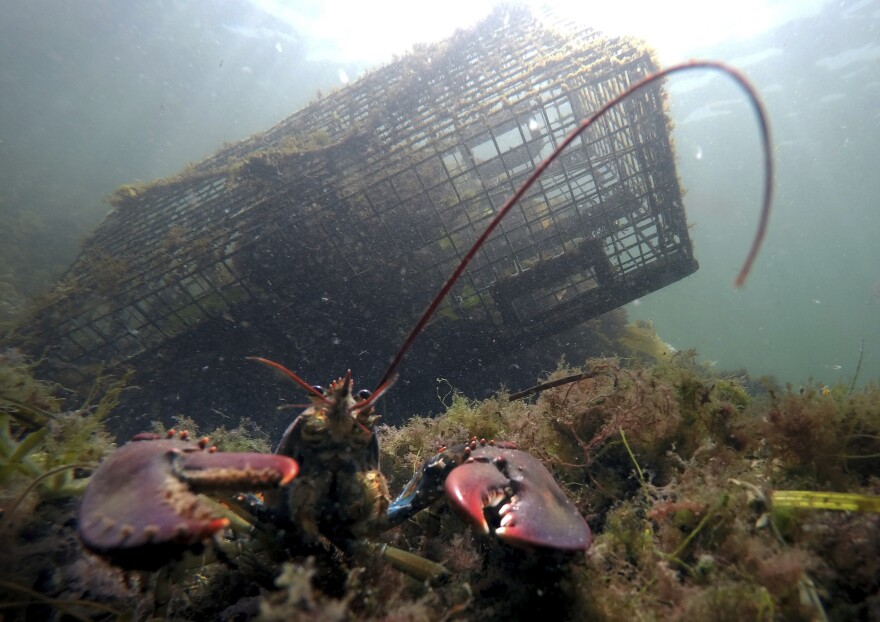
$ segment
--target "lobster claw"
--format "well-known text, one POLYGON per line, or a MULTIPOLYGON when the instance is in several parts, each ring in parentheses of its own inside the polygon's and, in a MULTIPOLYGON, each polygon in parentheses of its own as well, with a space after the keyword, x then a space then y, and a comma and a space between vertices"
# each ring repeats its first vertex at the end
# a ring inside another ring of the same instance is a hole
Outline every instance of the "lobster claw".
POLYGON ((208 538, 229 524, 228 519, 216 515, 216 510, 195 493, 202 491, 221 491, 256 490, 286 485, 295 477, 298 471, 297 463, 288 457, 271 454, 249 453, 222 453, 207 447, 207 439, 191 442, 184 433, 178 437, 171 433, 166 439, 150 434, 141 434, 109 456, 92 475, 80 506, 78 531, 82 541, 89 549, 109 557, 117 564, 137 568, 153 568, 187 548, 197 548, 208 538))
POLYGON ((486 533, 491 531, 486 509, 497 508, 498 525, 493 532, 507 543, 525 548, 546 548, 564 550, 586 550, 591 544, 591 532, 585 520, 559 487, 550 473, 539 460, 524 452, 515 449, 484 446, 472 449, 469 457, 459 466, 451 471, 445 481, 445 490, 453 505, 474 526, 486 533))

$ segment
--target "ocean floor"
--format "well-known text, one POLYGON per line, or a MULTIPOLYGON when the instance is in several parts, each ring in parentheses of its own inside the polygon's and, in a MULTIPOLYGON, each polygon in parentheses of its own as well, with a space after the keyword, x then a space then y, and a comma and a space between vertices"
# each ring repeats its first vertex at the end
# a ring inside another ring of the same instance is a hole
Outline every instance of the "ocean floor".
MULTIPOLYGON (((670 355, 654 366, 601 358, 579 368, 563 366, 537 382, 547 385, 521 398, 504 393, 477 403, 449 388, 446 413, 380 429, 381 464, 393 496, 437 449, 475 437, 511 441, 543 461, 589 523, 595 538, 587 553, 520 550, 471 531, 443 501, 352 554, 317 546, 289 559, 279 558, 265 532, 242 519, 200 554, 187 553, 154 572, 119 569, 83 548, 76 534, 76 511, 87 477, 115 445, 103 422, 125 388, 125 379, 100 378, 79 408, 65 410, 56 386, 33 379, 28 361, 9 352, 0 357, 0 544, 5 562, 0 567, 0 617, 4 620, 451 620, 553 618, 561 620, 880 620, 880 386, 854 390, 847 386, 781 387, 740 374, 721 377, 686 352, 670 355), (445 577, 421 582, 388 565, 377 552, 384 543, 443 564, 451 572, 445 577)), ((207 432, 222 450, 268 451, 276 443, 246 419, 236 429, 190 430, 193 435, 207 432)), ((175 426, 194 427, 193 421, 177 420, 175 426)))

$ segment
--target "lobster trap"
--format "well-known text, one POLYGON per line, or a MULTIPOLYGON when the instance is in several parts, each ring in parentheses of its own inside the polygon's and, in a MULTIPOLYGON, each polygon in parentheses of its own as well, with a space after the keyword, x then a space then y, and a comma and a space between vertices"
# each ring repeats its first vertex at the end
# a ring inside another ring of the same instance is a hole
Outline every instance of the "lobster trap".
MULTIPOLYGON (((227 148, 175 176, 146 185, 120 187, 111 198, 115 208, 86 243, 82 253, 47 304, 21 330, 32 351, 51 347, 54 358, 73 364, 131 361, 198 330, 210 348, 221 349, 223 337, 211 342, 212 327, 276 327, 279 338, 300 352, 359 343, 371 337, 393 349, 507 198, 580 120, 656 68, 651 52, 636 41, 606 38, 597 31, 542 21, 526 11, 506 9, 441 43, 424 46, 343 88, 320 97, 273 128, 227 148)), ((584 132, 519 202, 477 254, 434 318, 431 332, 491 342, 502 356, 506 345, 532 343, 584 322, 689 275, 697 269, 687 228, 661 86, 642 88, 584 132)))

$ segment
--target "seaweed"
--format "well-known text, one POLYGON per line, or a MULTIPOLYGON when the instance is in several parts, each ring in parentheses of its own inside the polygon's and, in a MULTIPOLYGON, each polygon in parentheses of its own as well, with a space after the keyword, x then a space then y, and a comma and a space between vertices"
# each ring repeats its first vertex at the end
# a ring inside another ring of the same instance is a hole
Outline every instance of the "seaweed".
POLYGON ((128 378, 98 377, 79 408, 63 410, 60 386, 36 379, 32 373, 36 365, 18 351, 7 351, 0 356, 0 435, 2 439, 2 490, 3 512, 0 518, 0 541, 6 561, 0 573, 0 607, 6 620, 48 616, 52 610, 71 619, 88 620, 94 615, 118 617, 138 599, 136 592, 118 570, 107 567, 99 560, 84 555, 76 537, 74 515, 77 497, 87 481, 86 475, 112 446, 111 438, 104 429, 104 421, 116 404, 128 378))
MULTIPOLYGON (((510 440, 542 458, 586 515, 597 537, 585 560, 574 561, 562 616, 574 618, 576 609, 587 619, 843 619, 873 615, 880 574, 875 559, 880 550, 880 518, 874 513, 879 483, 875 475, 880 455, 880 389, 874 385, 850 395, 847 387, 808 387, 802 392, 772 388, 765 396, 752 396, 738 376, 718 377, 685 352, 652 367, 624 367, 617 359, 592 360, 584 370, 561 367, 547 378, 535 403, 503 405, 503 395, 479 404, 455 395, 446 414, 435 420, 416 420, 386 434, 384 462, 409 461, 449 433, 453 420, 463 435, 483 433, 491 423, 501 432, 495 437, 510 440), (789 490, 794 485, 813 488, 813 492, 789 490), (849 544, 858 536, 860 551, 849 544)), ((499 610, 489 594, 476 588, 469 616, 499 610)), ((455 528, 445 524, 428 537, 450 541, 455 528)), ((450 555, 444 548, 423 543, 423 550, 450 555)), ((417 529, 424 529, 430 521, 417 518, 417 529)), ((463 554, 460 538, 457 555, 463 554)))
MULTIPOLYGON (((872 385, 850 393, 848 386, 808 386, 802 392, 773 386, 755 396, 740 376, 719 376, 685 352, 652 366, 596 358, 580 369, 562 364, 540 381, 538 395, 529 401, 503 391, 488 400, 474 401, 449 387, 443 414, 381 429, 381 462, 395 492, 438 447, 474 436, 510 441, 542 459, 592 526, 595 542, 586 555, 514 549, 474 533, 441 503, 367 545, 345 553, 321 546, 287 559, 251 517, 221 538, 217 552, 187 558, 131 585, 119 572, 80 548, 71 531, 72 497, 27 493, 36 503, 16 509, 15 530, 5 515, 0 527, 16 565, 0 586, 11 620, 20 612, 55 609, 72 618, 86 619, 119 614, 143 620, 155 615, 176 619, 494 619, 542 615, 566 619, 840 620, 876 616, 880 586, 880 480, 875 476, 880 456, 880 387, 872 385), (383 562, 383 544, 429 558, 452 571, 444 581, 429 584, 409 578, 383 562)), ((107 445, 100 425, 123 386, 104 378, 78 411, 83 433, 73 426, 70 443, 82 453, 65 453, 63 460, 97 459, 87 447, 107 445)), ((22 377, 20 385, 35 388, 49 415, 41 428, 50 432, 25 455, 45 471, 43 453, 55 430, 65 429, 74 413, 53 412, 50 387, 22 377)), ((211 436, 227 450, 268 450, 268 438, 253 422, 243 419, 211 436)), ((173 425, 200 434, 193 420, 178 414, 173 425)), ((14 431, 28 424, 16 419, 9 424, 14 431)), ((35 480, 15 472, 22 483, 35 480)))
POLYGON ((59 401, 48 394, 49 386, 30 377, 30 364, 20 364, 16 366, 0 366, 0 376, 15 377, 15 382, 7 382, 0 397, 0 403, 5 404, 4 411, 0 411, 0 483, 4 484, 4 500, 14 499, 2 519, 7 524, 25 495, 36 490, 40 499, 56 496, 62 497, 80 494, 87 481, 78 470, 94 466, 113 446, 112 439, 104 428, 104 420, 118 403, 120 395, 130 376, 130 372, 119 379, 99 375, 82 405, 75 410, 60 412, 59 401), (22 411, 43 416, 43 421, 37 422, 28 416, 26 426, 16 419, 22 411), (50 405, 56 412, 43 411, 33 404, 41 401, 50 405), (22 401, 22 390, 27 394, 27 401, 22 401))

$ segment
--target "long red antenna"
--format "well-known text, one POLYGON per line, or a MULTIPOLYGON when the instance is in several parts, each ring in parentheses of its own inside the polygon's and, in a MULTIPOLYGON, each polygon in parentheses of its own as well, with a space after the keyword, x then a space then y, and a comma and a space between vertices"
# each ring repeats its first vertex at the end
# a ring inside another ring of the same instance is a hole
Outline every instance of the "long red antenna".
POLYGON ((326 396, 314 387, 305 381, 293 372, 288 369, 284 366, 271 360, 260 357, 253 356, 245 358, 262 363, 284 373, 288 377, 315 397, 325 402, 327 401, 326 396))
POLYGON ((558 156, 584 131, 610 109, 634 93, 648 85, 676 73, 698 69, 719 71, 729 76, 742 88, 749 100, 758 119, 764 158, 765 179, 759 224, 751 247, 744 263, 735 281, 736 288, 743 285, 750 271, 766 233, 772 200, 774 170, 769 125, 764 108, 754 88, 738 70, 717 61, 688 61, 667 68, 645 77, 605 104, 578 125, 556 148, 551 154, 538 165, 527 179, 505 203, 474 243, 411 330, 385 372, 377 386, 381 387, 395 375, 402 361, 443 300, 463 273, 480 248, 506 215, 558 156))

